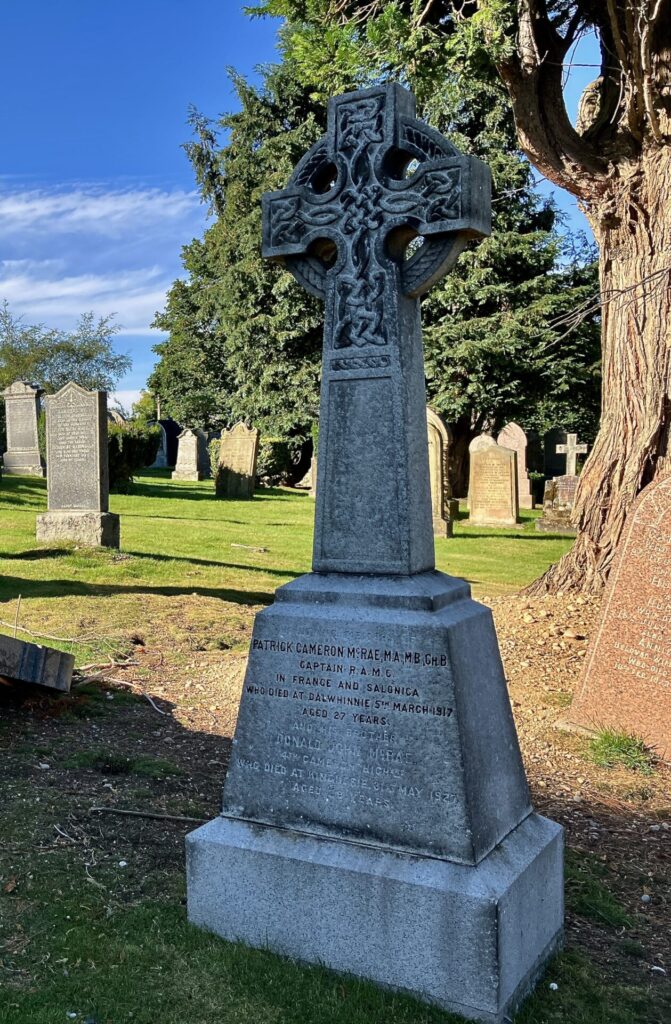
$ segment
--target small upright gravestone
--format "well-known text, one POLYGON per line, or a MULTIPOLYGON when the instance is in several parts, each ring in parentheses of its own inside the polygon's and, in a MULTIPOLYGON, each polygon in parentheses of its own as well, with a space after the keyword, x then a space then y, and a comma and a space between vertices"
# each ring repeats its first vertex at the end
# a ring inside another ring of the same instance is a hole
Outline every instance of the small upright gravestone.
POLYGON ((576 536, 576 529, 571 519, 579 480, 577 473, 577 455, 587 453, 587 444, 578 444, 576 433, 566 435, 566 441, 556 445, 556 454, 566 456, 566 473, 546 482, 544 496, 542 517, 536 520, 535 528, 542 532, 552 532, 572 536, 576 536))
POLYGON ((57 393, 46 397, 48 512, 37 517, 37 540, 43 543, 65 540, 71 540, 86 546, 119 547, 119 516, 109 512, 109 484, 106 391, 89 392, 71 381, 57 393))
POLYGON ((167 468, 169 464, 168 461, 168 441, 165 428, 161 423, 157 423, 160 430, 160 440, 154 461, 149 468, 153 469, 158 468, 167 468))
POLYGON ((216 473, 215 488, 217 497, 233 499, 251 499, 254 493, 260 432, 257 428, 248 428, 245 423, 240 422, 230 429, 222 432, 219 461, 216 473))
POLYGON ((570 536, 576 536, 576 530, 571 520, 579 478, 572 475, 562 475, 545 482, 543 509, 543 515, 535 521, 535 529, 541 532, 547 532, 570 536))
POLYGON ((469 448, 470 463, 469 484, 469 521, 470 525, 491 526, 515 526, 518 520, 516 452, 497 445, 493 438, 486 435, 474 439, 469 448))
POLYGON ((448 473, 451 438, 450 430, 441 417, 431 408, 427 406, 427 421, 429 464, 433 527, 434 536, 451 537, 453 533, 453 523, 458 511, 458 501, 452 499, 448 473))
POLYGON ((663 759, 671 760, 671 475, 651 483, 643 490, 628 515, 602 604, 600 620, 588 654, 581 686, 564 720, 563 725, 587 731, 609 729, 640 736, 663 759))
POLYGON ((202 430, 187 428, 180 433, 178 440, 177 457, 175 468, 172 474, 172 480, 199 481, 205 479, 210 474, 210 467, 206 436, 202 430))
POLYGON ((515 422, 508 422, 500 432, 497 438, 498 445, 516 452, 518 491, 519 507, 533 510, 534 504, 530 481, 527 470, 527 453, 528 441, 527 436, 523 429, 515 422))
POLYGON ((7 449, 3 456, 3 467, 6 474, 44 476, 44 463, 40 454, 38 428, 39 402, 42 390, 24 381, 15 381, 2 393, 5 401, 6 421, 7 449))
POLYGON ((489 232, 489 173, 477 159, 462 156, 443 136, 415 118, 413 97, 398 86, 388 85, 334 98, 329 105, 327 134, 299 163, 286 190, 264 198, 264 255, 278 259, 326 303, 313 572, 278 589, 274 605, 257 615, 220 816, 187 837, 188 911, 191 921, 223 936, 406 990, 474 1019, 501 1024, 560 942, 563 910, 561 828, 532 812, 490 610, 472 601, 467 583, 435 571, 419 297, 452 266, 465 240, 489 232), (421 249, 406 261, 402 250, 413 230, 426 238, 421 249), (408 178, 404 167, 414 159, 418 168, 408 178))

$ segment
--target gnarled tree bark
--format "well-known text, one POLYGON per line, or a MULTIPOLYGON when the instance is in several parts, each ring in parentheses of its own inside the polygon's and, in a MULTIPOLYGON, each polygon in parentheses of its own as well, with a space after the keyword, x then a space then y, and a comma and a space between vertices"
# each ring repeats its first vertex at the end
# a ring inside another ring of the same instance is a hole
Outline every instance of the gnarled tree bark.
POLYGON ((641 488, 669 468, 671 419, 671 136, 671 0, 606 0, 598 5, 586 0, 568 5, 542 0, 516 0, 516 52, 498 65, 511 97, 521 144, 532 162, 550 179, 578 197, 591 225, 599 249, 602 320, 603 393, 600 431, 581 475, 574 510, 577 539, 571 550, 529 589, 533 593, 574 589, 599 591, 607 579, 628 511, 641 488), (602 64, 594 115, 580 134, 571 126, 563 101, 561 75, 568 50, 584 28, 596 30, 601 42, 602 64))

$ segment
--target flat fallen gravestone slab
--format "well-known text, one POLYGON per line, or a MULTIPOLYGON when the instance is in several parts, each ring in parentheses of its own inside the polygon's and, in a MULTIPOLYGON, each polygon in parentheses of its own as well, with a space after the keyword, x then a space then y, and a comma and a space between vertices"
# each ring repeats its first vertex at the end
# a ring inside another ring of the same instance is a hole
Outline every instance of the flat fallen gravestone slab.
POLYGON ((0 680, 11 682, 34 684, 51 688, 64 692, 69 692, 75 660, 73 655, 58 650, 0 634, 0 680))

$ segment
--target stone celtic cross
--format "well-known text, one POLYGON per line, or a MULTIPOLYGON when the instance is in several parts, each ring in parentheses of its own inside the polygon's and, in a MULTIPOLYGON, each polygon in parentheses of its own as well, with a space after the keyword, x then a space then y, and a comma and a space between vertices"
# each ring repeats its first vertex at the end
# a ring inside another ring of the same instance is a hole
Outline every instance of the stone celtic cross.
POLYGON ((338 96, 329 102, 327 134, 299 162, 286 189, 264 196, 263 255, 281 260, 305 288, 325 301, 317 497, 313 567, 315 571, 406 575, 434 568, 434 558, 428 462, 425 393, 419 298, 452 267, 466 240, 488 234, 490 223, 490 174, 478 159, 461 155, 442 135, 415 118, 414 96, 396 84, 338 96))
POLYGON ((567 436, 567 444, 560 444, 556 446, 556 454, 566 454, 566 475, 575 476, 577 472, 577 455, 587 453, 588 449, 585 443, 577 444, 577 434, 570 432, 567 436))

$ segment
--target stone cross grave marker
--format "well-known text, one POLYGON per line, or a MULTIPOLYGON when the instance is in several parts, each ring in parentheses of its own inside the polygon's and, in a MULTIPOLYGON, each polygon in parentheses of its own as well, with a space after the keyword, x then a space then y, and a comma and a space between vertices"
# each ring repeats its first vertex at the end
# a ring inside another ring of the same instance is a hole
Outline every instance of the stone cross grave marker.
POLYGON ((254 493, 256 477, 256 470, 260 433, 258 429, 248 427, 244 422, 240 422, 233 427, 222 432, 218 466, 216 470, 215 487, 217 497, 236 499, 252 499, 254 493))
POLYGON ((557 454, 566 454, 566 476, 574 476, 577 474, 577 455, 587 453, 588 449, 587 445, 583 443, 577 444, 577 434, 570 432, 567 436, 567 440, 566 444, 560 444, 556 446, 556 450, 557 454))
POLYGON ((70 381, 58 393, 46 397, 48 512, 37 517, 37 540, 44 543, 69 539, 88 546, 119 547, 119 516, 109 512, 108 428, 106 391, 90 392, 70 381))
POLYGON ((190 835, 187 847, 189 920, 221 935, 414 992, 460 1013, 499 1024, 560 940, 562 920, 561 828, 532 813, 490 610, 472 601, 467 583, 434 571, 426 412, 418 296, 451 267, 466 239, 489 231, 489 172, 415 117, 413 96, 395 84, 337 97, 329 103, 327 134, 298 165, 287 190, 265 197, 264 253, 282 260, 302 283, 326 301, 313 572, 278 589, 273 605, 256 616, 221 816, 190 835), (403 258, 404 244, 418 234, 425 242, 408 260, 403 258))
POLYGON ((484 164, 462 155, 428 126, 411 122, 407 95, 392 89, 384 99, 373 93, 354 101, 334 100, 328 136, 300 162, 287 189, 264 197, 264 254, 282 260, 302 285, 325 301, 325 319, 316 522, 313 565, 314 571, 353 571, 410 574, 433 566, 420 318, 418 297, 452 266, 467 240, 488 230, 487 192, 490 178, 484 164), (411 259, 403 260, 404 246, 419 233, 425 242, 411 259), (408 178, 404 175, 409 150, 417 154, 418 169, 408 178), (376 443, 371 445, 371 426, 374 422, 376 443))
POLYGON ((24 381, 15 381, 2 393, 5 400, 7 449, 3 456, 3 467, 6 474, 13 475, 27 475, 44 476, 44 463, 40 455, 38 429, 39 402, 42 390, 24 381))
POLYGON ((589 650, 582 682, 562 724, 587 731, 608 728, 642 737, 662 759, 671 760, 671 475, 647 485, 628 515, 602 604, 600 619, 589 650))
POLYGON ((528 440, 525 431, 516 423, 511 421, 504 426, 498 435, 497 440, 498 446, 516 451, 517 459, 518 499, 520 508, 532 509, 534 505, 530 479, 527 470, 527 454, 528 440))

